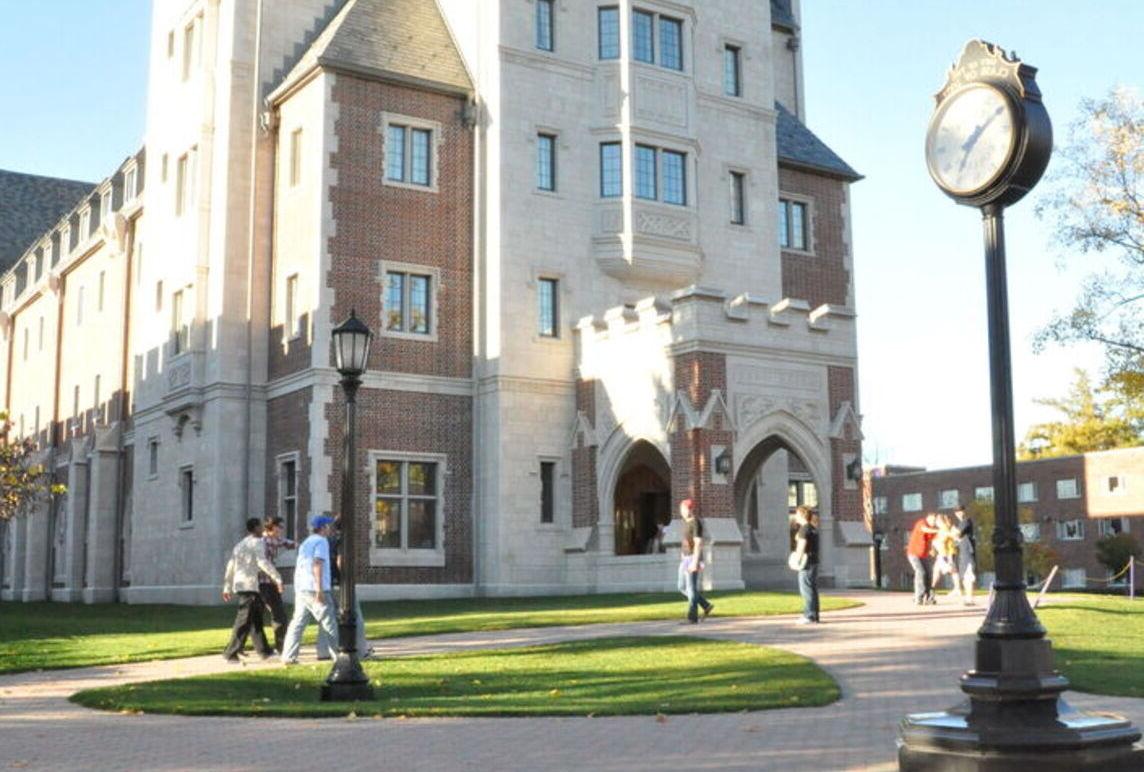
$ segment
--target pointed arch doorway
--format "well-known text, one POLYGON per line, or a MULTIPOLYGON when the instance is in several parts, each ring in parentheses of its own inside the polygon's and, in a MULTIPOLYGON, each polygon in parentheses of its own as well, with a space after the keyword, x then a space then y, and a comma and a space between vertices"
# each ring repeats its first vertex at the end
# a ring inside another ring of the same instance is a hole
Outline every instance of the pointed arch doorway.
POLYGON ((659 525, 671 522, 671 470, 666 460, 657 448, 647 441, 638 441, 630 449, 619 472, 613 496, 614 546, 616 555, 646 554, 657 550, 656 537, 659 525))

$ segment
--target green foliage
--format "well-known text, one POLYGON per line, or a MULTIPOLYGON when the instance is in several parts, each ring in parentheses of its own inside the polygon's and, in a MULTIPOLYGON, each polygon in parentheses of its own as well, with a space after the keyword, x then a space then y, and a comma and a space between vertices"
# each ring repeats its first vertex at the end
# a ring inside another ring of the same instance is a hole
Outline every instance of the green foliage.
POLYGON ((32 439, 10 440, 11 423, 6 412, 0 411, 0 522, 6 522, 19 515, 25 514, 38 502, 51 495, 57 495, 66 492, 65 486, 52 484, 50 472, 43 466, 35 461, 36 448, 32 439))
MULTIPOLYGON (((990 500, 975 500, 966 505, 966 514, 974 521, 975 529, 977 569, 979 573, 986 571, 991 572, 995 571, 995 564, 993 546, 993 537, 996 519, 994 503, 990 500)), ((1052 558, 1049 567, 1056 562, 1056 556, 1050 549, 1047 555, 1039 543, 1025 543, 1024 548, 1024 558, 1026 567, 1041 575, 1045 575, 1033 569, 1032 562, 1041 567, 1046 559, 1052 558)), ((1031 508, 1019 505, 1017 514, 1019 523, 1035 523, 1035 514, 1031 508)))
POLYGON ((315 716, 456 716, 637 715, 707 713, 817 706, 833 703, 841 695, 835 682, 811 661, 790 653, 751 644, 686 637, 615 637, 499 650, 394 658, 362 663, 374 685, 376 700, 351 704, 319 702, 319 687, 329 673, 329 664, 185 678, 84 691, 72 697, 74 702, 101 709, 201 715, 310 717, 315 716))
POLYGON ((1036 611, 1053 643, 1055 664, 1069 680, 1072 689, 1091 693, 1144 698, 1144 601, 1119 598, 1086 598, 1081 600, 1043 605, 1036 611))
POLYGON ((1023 545, 1023 562, 1026 573, 1030 573, 1043 580, 1048 576, 1054 565, 1058 565, 1060 561, 1059 556, 1055 549, 1042 542, 1028 542, 1023 545))
POLYGON ((1130 557, 1135 557, 1138 562, 1144 557, 1144 553, 1139 543, 1132 535, 1125 533, 1119 533, 1101 538, 1096 544, 1097 557, 1100 563, 1114 573, 1122 570, 1128 564, 1130 557))
POLYGON ((1019 460, 1054 457, 1140 445, 1144 440, 1144 436, 1141 432, 1142 402, 1132 394, 1116 390, 1119 384, 1135 385, 1135 380, 1126 374, 1110 382, 1110 386, 1094 389, 1087 373, 1081 369, 1075 369, 1076 378, 1065 398, 1055 399, 1037 399, 1036 403, 1053 408, 1062 415, 1061 420, 1032 425, 1017 451, 1019 460))

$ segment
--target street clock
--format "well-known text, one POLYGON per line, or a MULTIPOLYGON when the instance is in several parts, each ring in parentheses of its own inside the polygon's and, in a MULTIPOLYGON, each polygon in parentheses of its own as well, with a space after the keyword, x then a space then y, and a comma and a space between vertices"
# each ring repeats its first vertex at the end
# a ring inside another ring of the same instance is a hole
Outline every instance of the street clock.
POLYGON ((935 97, 937 104, 926 136, 926 159, 930 175, 942 190, 960 204, 977 207, 1010 205, 1021 199, 1038 181, 1046 168, 1052 150, 1052 128, 1035 81, 1036 68, 1025 64, 999 47, 981 40, 971 40, 966 45, 959 60, 949 72, 945 84, 935 97))

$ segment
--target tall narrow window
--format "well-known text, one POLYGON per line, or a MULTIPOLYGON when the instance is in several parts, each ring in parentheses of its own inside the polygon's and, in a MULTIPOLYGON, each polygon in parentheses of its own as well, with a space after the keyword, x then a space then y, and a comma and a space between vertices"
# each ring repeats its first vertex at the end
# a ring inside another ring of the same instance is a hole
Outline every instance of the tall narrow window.
POLYGON ((185 294, 182 289, 173 293, 171 308, 171 355, 177 355, 186 351, 189 344, 189 325, 186 320, 187 312, 185 305, 185 294))
POLYGON ((415 184, 428 186, 430 182, 430 131, 423 129, 412 129, 412 143, 410 167, 410 181, 415 184))
POLYGON ((600 151, 601 197, 617 197, 622 195, 622 154, 620 142, 601 143, 600 151))
POLYGON ((730 180, 731 214, 731 223, 740 225, 745 224, 746 220, 745 201, 745 175, 740 172, 731 171, 729 176, 730 180))
POLYGON ((137 175, 136 170, 133 168, 125 172, 123 190, 123 201, 126 202, 134 198, 136 194, 136 183, 137 175))
POLYGON ((387 138, 385 152, 385 176, 387 180, 428 187, 432 185, 432 130, 391 124, 386 131, 387 138))
POLYGON ((434 550, 438 548, 438 464, 414 461, 378 460, 375 465, 374 476, 375 546, 383 549, 412 550, 434 550))
POLYGON ((76 320, 77 326, 83 324, 84 298, 84 287, 80 286, 78 289, 76 311, 76 320))
POLYGON ((618 59, 620 55, 620 28, 619 9, 615 7, 598 8, 598 51, 600 60, 609 60, 618 59))
POLYGON ((556 191, 556 139, 553 135, 541 133, 537 135, 537 188, 546 191, 556 191))
POLYGON ((431 334, 432 281, 431 276, 397 271, 388 271, 386 275, 385 294, 385 323, 387 331, 421 334, 431 334))
POLYGON ((97 311, 102 312, 104 307, 105 283, 105 271, 100 271, 98 278, 97 305, 97 311))
POLYGON ((155 306, 156 312, 161 312, 163 307, 163 301, 164 297, 163 290, 163 281, 157 281, 155 287, 155 306))
POLYGON ((657 196, 656 153, 656 149, 645 145, 635 145, 635 195, 639 198, 655 200, 657 196))
POLYGON ((159 464, 159 443, 158 439, 153 438, 148 441, 148 473, 149 477, 154 478, 158 476, 159 464))
POLYGON ((554 523, 554 492, 555 462, 543 461, 540 464, 541 494, 541 523, 554 523))
POLYGON ((180 491, 182 507, 182 520, 185 524, 193 522, 194 516, 194 475, 192 467, 185 467, 180 470, 180 491))
POLYGON ((388 179, 396 181, 405 181, 404 169, 405 147, 405 127, 390 125, 387 133, 386 164, 386 175, 388 179))
POLYGON ((663 200, 667 203, 679 205, 686 205, 686 154, 677 152, 664 150, 662 154, 663 180, 663 200))
POLYGON ((654 14, 643 11, 634 10, 632 14, 632 58, 637 61, 648 63, 654 63, 654 14))
POLYGON ((285 538, 293 540, 296 530, 297 508, 297 463, 294 458, 280 460, 278 479, 279 499, 278 516, 283 518, 285 526, 285 538))
POLYGON ((286 281, 284 303, 284 334, 288 339, 296 337, 299 333, 298 324, 297 298, 298 292, 298 273, 287 277, 286 281))
POLYGON ((289 185, 294 186, 300 182, 301 175, 302 151, 302 129, 298 128, 293 131, 290 136, 289 177, 289 185))
POLYGON ((42 351, 44 342, 44 317, 41 316, 38 321, 38 351, 42 351))
POLYGON ((176 190, 175 211, 176 215, 182 215, 186 208, 188 201, 188 191, 189 160, 188 155, 184 154, 178 158, 176 168, 176 190))
POLYGON ((93 405, 94 413, 99 423, 104 423, 103 411, 101 401, 101 376, 96 374, 94 381, 93 405))
POLYGON ((659 44, 660 52, 659 61, 660 65, 666 68, 677 70, 683 70, 682 24, 680 20, 660 16, 659 21, 659 44))
POLYGON ((741 71, 741 48, 727 44, 724 48, 724 74, 723 78, 724 94, 728 96, 737 97, 742 96, 741 71))
POLYGON ((430 276, 409 274, 409 308, 408 331, 415 333, 425 334, 429 333, 429 298, 430 276))
POLYGON ((23 331, 23 360, 27 362, 29 351, 29 346, 30 332, 29 328, 25 327, 23 331))
POLYGON ((553 22, 553 12, 554 0, 536 0, 535 33, 535 45, 539 50, 552 51, 554 47, 553 22))
POLYGON ((778 211, 779 220, 778 224, 780 247, 789 249, 806 250, 808 247, 806 235, 806 224, 807 204, 800 202, 784 199, 780 199, 778 211))
POLYGON ((543 337, 558 338, 559 324, 558 293, 558 280, 550 278, 541 278, 538 283, 539 297, 539 334, 543 337))

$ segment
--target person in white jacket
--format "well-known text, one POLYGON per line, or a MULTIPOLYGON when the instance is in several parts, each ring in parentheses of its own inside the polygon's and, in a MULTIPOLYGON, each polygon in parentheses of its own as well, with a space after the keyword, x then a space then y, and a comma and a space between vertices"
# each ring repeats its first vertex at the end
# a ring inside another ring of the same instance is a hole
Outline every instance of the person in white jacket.
POLYGON ((272 579, 281 594, 283 587, 281 577, 273 564, 267 559, 264 545, 262 541, 262 521, 258 518, 251 518, 246 521, 247 536, 235 545, 226 568, 222 598, 227 602, 236 594, 239 602, 231 638, 222 655, 229 663, 240 663, 239 654, 243 649, 249 634, 257 652, 264 660, 274 655, 276 651, 268 644, 263 628, 263 604, 259 592, 259 574, 260 570, 272 579))

